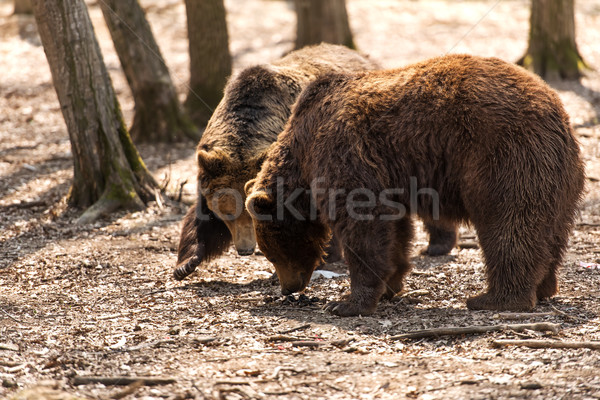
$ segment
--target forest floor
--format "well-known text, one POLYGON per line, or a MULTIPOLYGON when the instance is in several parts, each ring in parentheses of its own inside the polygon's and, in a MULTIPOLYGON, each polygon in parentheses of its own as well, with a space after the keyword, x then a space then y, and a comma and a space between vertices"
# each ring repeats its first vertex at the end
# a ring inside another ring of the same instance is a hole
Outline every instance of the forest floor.
MULTIPOLYGON (((534 349, 523 347, 494 348, 493 339, 536 339, 583 342, 600 340, 600 120, 600 73, 591 70, 579 83, 553 83, 571 116, 587 165, 587 192, 560 276, 561 293, 536 307, 535 314, 510 316, 493 312, 468 312, 464 300, 482 290, 485 284, 481 251, 473 246, 454 249, 449 256, 434 258, 417 255, 427 242, 421 229, 416 241, 413 272, 408 278, 404 294, 380 304, 374 316, 341 319, 321 311, 324 302, 337 298, 350 287, 348 277, 314 280, 303 297, 282 298, 270 264, 261 256, 238 257, 232 250, 179 283, 172 278, 181 219, 188 205, 151 203, 144 212, 120 213, 91 225, 79 226, 74 223, 81 211, 67 208, 64 201, 72 176, 70 144, 33 18, 12 16, 12 1, 0 0, 0 382, 0 398, 47 399, 89 398, 196 399, 327 399, 474 398, 600 399, 600 351, 589 349, 534 349), (391 336, 425 328, 453 326, 457 327, 550 321, 561 326, 557 332, 503 330, 499 332, 396 341, 391 336), (77 385, 81 376, 162 377, 173 382, 149 387, 135 382, 127 387, 97 383, 77 385)), ((358 48, 390 67, 449 52, 465 52, 516 61, 526 49, 529 1, 448 1, 348 0, 348 9, 358 48)), ((293 45, 295 15, 289 1, 226 0, 235 69, 276 59, 293 45)), ((183 99, 186 91, 188 56, 183 2, 176 0, 141 0, 183 99)), ((147 164, 173 196, 184 181, 183 197, 189 204, 195 192, 194 143, 138 146, 147 164)), ((600 1, 577 1, 577 31, 580 51, 590 65, 600 69, 600 1)), ((88 3, 107 64, 127 120, 131 122, 133 102, 96 3, 88 3)), ((463 228, 461 241, 475 241, 474 233, 463 228)))

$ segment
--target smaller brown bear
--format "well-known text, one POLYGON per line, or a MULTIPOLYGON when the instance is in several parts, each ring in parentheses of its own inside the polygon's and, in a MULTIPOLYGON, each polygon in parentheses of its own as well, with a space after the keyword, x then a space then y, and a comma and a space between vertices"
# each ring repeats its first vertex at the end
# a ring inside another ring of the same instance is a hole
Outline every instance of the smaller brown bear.
MULTIPOLYGON (((332 72, 352 72, 379 69, 379 65, 362 54, 342 46, 323 43, 294 51, 272 63, 249 67, 230 78, 226 86, 223 99, 215 110, 197 147, 198 175, 198 202, 188 210, 183 222, 174 277, 180 280, 192 273, 198 265, 221 255, 233 243, 239 255, 253 254, 255 247, 254 231, 251 218, 244 208, 245 198, 244 185, 258 173, 268 148, 276 139, 290 116, 292 105, 305 87, 320 76, 332 72)), ((335 240, 332 245, 329 249, 329 261, 334 261, 342 256, 335 240)), ((432 248, 453 247, 454 243, 440 242, 434 242, 432 248)))
POLYGON ((345 300, 331 302, 325 307, 334 314, 345 316, 373 313, 380 298, 393 296, 402 289, 403 278, 410 268, 409 255, 413 232, 410 213, 444 227, 469 222, 476 228, 486 264, 488 291, 466 301, 469 309, 510 310, 531 310, 539 299, 554 295, 557 290, 556 273, 563 257, 584 185, 584 169, 568 117, 556 93, 540 79, 521 68, 497 59, 451 54, 395 70, 354 74, 332 74, 317 80, 302 93, 285 128, 270 151, 254 183, 248 187, 247 209, 253 217, 258 246, 275 266, 284 295, 305 289, 331 231, 341 240, 350 271, 351 292, 345 300))

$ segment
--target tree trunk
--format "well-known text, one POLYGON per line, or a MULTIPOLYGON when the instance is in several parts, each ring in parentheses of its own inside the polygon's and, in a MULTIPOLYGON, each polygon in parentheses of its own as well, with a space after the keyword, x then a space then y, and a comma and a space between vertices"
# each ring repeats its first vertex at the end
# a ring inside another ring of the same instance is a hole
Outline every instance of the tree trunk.
POLYGON ((157 184, 147 169, 133 144, 123 121, 119 105, 102 57, 85 4, 83 0, 33 0, 34 13, 41 39, 50 67, 56 92, 69 133, 74 161, 74 180, 69 196, 70 204, 80 207, 89 207, 79 219, 80 223, 88 223, 119 208, 142 209, 145 201, 153 198, 157 184))
POLYGON ((345 0, 294 0, 297 14, 297 32, 295 48, 298 49, 308 45, 318 44, 324 42, 335 44, 341 44, 353 49, 355 48, 346 10, 345 0))
POLYGON ((580 77, 582 72, 587 66, 580 55, 576 45, 575 34, 574 0, 532 0, 530 22, 529 45, 527 52, 517 63, 527 69, 536 73, 546 79, 576 79, 580 77))
POLYGON ((31 0, 14 0, 14 14, 31 14, 33 13, 32 4, 31 0))
POLYGON ((191 120, 183 110, 178 98, 168 70, 144 13, 137 0, 104 0, 99 3, 111 35, 124 72, 132 92, 135 103, 135 113, 133 123, 130 129, 130 135, 137 142, 171 142, 180 141, 186 136, 196 141, 201 137, 191 120))
POLYGON ((232 60, 229 50, 225 8, 222 0, 185 0, 187 16, 190 62, 190 86, 185 105, 194 122, 200 126, 206 125, 214 109, 218 104, 222 97, 227 78, 231 73, 232 60))

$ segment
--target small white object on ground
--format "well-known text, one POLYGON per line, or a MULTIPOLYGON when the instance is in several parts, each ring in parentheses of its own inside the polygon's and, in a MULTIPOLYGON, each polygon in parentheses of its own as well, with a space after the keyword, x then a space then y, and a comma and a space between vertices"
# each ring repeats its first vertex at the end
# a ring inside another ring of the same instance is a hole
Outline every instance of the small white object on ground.
POLYGON ((312 275, 311 277, 311 281, 320 278, 330 279, 340 277, 347 276, 347 274, 340 274, 332 271, 322 270, 315 270, 312 275))
POLYGON ((580 267, 583 267, 589 269, 600 269, 600 264, 591 262, 586 262, 580 261, 579 264, 580 267))

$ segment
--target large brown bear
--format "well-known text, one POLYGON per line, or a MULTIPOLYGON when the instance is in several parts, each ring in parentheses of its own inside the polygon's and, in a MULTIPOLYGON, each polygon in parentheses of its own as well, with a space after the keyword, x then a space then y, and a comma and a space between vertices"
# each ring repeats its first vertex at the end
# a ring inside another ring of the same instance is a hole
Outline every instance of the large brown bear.
POLYGON ((557 292, 556 272, 562 260, 584 185, 584 169, 568 117, 556 93, 539 78, 514 65, 496 59, 450 54, 396 70, 351 74, 331 74, 312 83, 301 95, 284 132, 279 135, 253 185, 248 186, 247 208, 253 216, 258 245, 276 269, 284 295, 304 289, 322 253, 331 229, 341 240, 350 271, 352 293, 344 300, 329 303, 326 307, 332 313, 345 316, 373 313, 380 298, 390 297, 401 290, 403 278, 410 268, 408 257, 413 234, 410 213, 451 226, 468 221, 476 228, 486 262, 488 291, 467 300, 469 309, 510 310, 531 310, 539 299, 551 296, 557 292))
POLYGON ((247 68, 229 80, 222 100, 214 112, 197 147, 198 175, 198 199, 196 205, 190 208, 184 219, 179 246, 177 267, 174 272, 175 278, 179 280, 192 273, 199 264, 220 255, 228 248, 232 241, 240 255, 253 254, 255 246, 254 230, 251 219, 244 207, 245 193, 243 189, 246 182, 256 176, 264 159, 268 147, 275 141, 291 114, 291 108, 301 91, 319 76, 327 73, 372 70, 380 68, 377 64, 360 54, 345 47, 327 44, 321 44, 296 51, 269 65, 260 65, 247 68))

